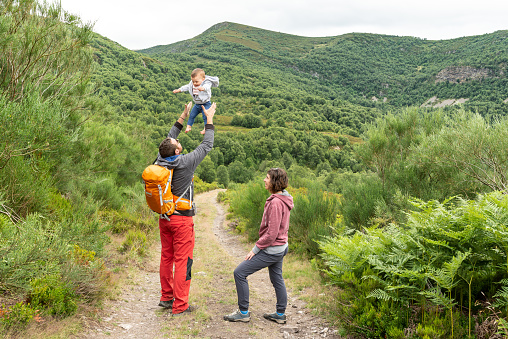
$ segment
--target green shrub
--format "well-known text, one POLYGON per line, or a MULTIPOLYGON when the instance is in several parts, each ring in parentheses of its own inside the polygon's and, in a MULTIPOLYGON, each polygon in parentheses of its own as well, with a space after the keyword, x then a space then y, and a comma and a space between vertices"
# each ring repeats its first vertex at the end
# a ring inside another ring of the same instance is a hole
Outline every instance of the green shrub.
POLYGON ((26 304, 22 302, 20 302, 6 309, 0 308, 0 330, 7 331, 14 328, 14 329, 18 330, 26 328, 32 320, 40 321, 41 319, 39 314, 39 310, 33 308, 30 304, 26 304))
POLYGON ((227 167, 223 165, 220 165, 217 169, 217 181, 219 185, 221 185, 225 188, 227 188, 229 184, 229 173, 227 167))
MULTIPOLYGON (((341 283, 345 276, 362 279, 362 283, 371 280, 377 283, 364 297, 393 303, 395 309, 406 308, 409 303, 414 303, 422 309, 421 319, 430 318, 429 305, 439 310, 435 322, 447 322, 451 327, 446 329, 446 337, 461 338, 474 327, 474 318, 482 317, 483 311, 477 307, 486 298, 497 297, 503 312, 506 305, 502 290, 495 295, 506 280, 506 264, 508 257, 508 196, 497 192, 479 196, 475 201, 452 198, 442 203, 435 201, 423 202, 417 199, 412 203, 419 210, 409 213, 406 225, 391 225, 382 229, 374 226, 352 234, 345 233, 320 243, 332 280, 341 283), (462 310, 468 310, 468 315, 462 314, 462 310)), ((423 322, 422 331, 429 336, 444 325, 423 322)))
POLYGON ((69 135, 66 130, 67 120, 67 115, 63 113, 63 109, 58 102, 44 103, 38 93, 27 90, 28 96, 21 102, 13 102, 6 99, 4 95, 0 95, 0 148, 2 152, 0 156, 0 186, 9 199, 8 203, 19 215, 24 216, 30 213, 36 212, 43 213, 46 207, 53 182, 51 170, 54 165, 53 155, 69 141, 69 135))
POLYGON ((77 245, 75 245, 73 249, 68 252, 68 259, 62 266, 62 275, 66 280, 71 282, 77 295, 87 300, 95 300, 104 294, 110 280, 110 273, 102 259, 96 257, 95 252, 84 249, 77 245))
MULTIPOLYGON (((107 223, 112 233, 118 234, 123 233, 130 229, 142 230, 146 232, 152 231, 158 224, 157 222, 158 214, 150 210, 147 216, 144 218, 137 213, 133 214, 123 210, 103 210, 101 213, 101 220, 107 223)), ((144 201, 142 202, 149 208, 144 201)))
POLYGON ((194 193, 197 194, 213 190, 219 188, 217 182, 207 183, 201 180, 199 177, 195 176, 194 179, 194 193))
POLYGON ((60 275, 54 274, 39 278, 30 281, 31 289, 27 298, 34 308, 42 308, 48 314, 65 317, 74 314, 78 308, 75 300, 77 297, 72 287, 67 283, 63 281, 60 275))
MULTIPOLYGON (((342 276, 335 282, 343 288, 338 290, 336 295, 338 311, 337 313, 341 322, 347 329, 349 334, 356 334, 364 338, 394 338, 388 335, 388 331, 396 334, 407 327, 407 320, 410 310, 408 307, 394 307, 394 303, 389 300, 380 300, 373 298, 367 298, 369 292, 379 286, 379 282, 371 279, 369 280, 359 278, 349 271, 342 276)), ((370 269, 363 272, 366 276, 374 274, 370 269)))
POLYGON ((84 195, 76 191, 71 194, 72 211, 62 221, 55 225, 61 232, 61 237, 66 240, 68 244, 77 244, 100 255, 103 253, 104 247, 110 240, 106 233, 111 228, 110 224, 103 221, 99 212, 101 206, 101 202, 94 200, 93 197, 84 195))
POLYGON ((73 208, 70 200, 55 190, 50 194, 50 199, 48 205, 48 211, 51 216, 55 216, 55 219, 62 219, 72 213, 73 208))
POLYGON ((36 277, 57 272, 56 267, 67 251, 67 245, 61 234, 61 230, 57 224, 51 224, 49 228, 45 220, 39 215, 29 215, 21 227, 9 221, 0 229, 0 257, 3 258, 3 262, 0 266, 0 289, 5 292, 16 294, 23 294, 29 290, 29 282, 36 277))
POLYGON ((340 212, 343 217, 344 224, 349 227, 359 230, 370 224, 371 219, 375 216, 376 208, 384 199, 384 191, 381 180, 375 174, 357 173, 345 173, 341 175, 340 183, 336 190, 342 194, 343 198, 340 205, 340 212))
POLYGON ((230 202, 230 198, 228 192, 226 191, 219 191, 217 195, 217 202, 222 203, 228 203, 230 202))
POLYGON ((264 188, 264 183, 261 178, 260 178, 247 184, 240 185, 231 193, 230 204, 230 210, 235 214, 245 220, 246 224, 246 231, 250 241, 254 241, 258 239, 259 235, 259 229, 263 214, 266 199, 270 196, 270 192, 264 188))
POLYGON ((3 169, 0 169, 0 185, 5 193, 5 197, 9 197, 8 204, 13 207, 16 213, 21 216, 25 216, 29 213, 44 213, 50 203, 50 195, 53 190, 52 186, 53 180, 50 175, 50 163, 44 159, 25 159, 21 157, 15 157, 10 159, 3 169), (34 167, 38 167, 38 171, 34 170, 34 167))
POLYGON ((64 274, 69 270, 62 268, 70 265, 68 256, 70 244, 74 244, 96 253, 101 253, 105 244, 110 240, 104 233, 108 227, 101 222, 95 214, 96 206, 87 198, 82 201, 78 213, 73 206, 72 211, 60 214, 57 221, 53 222, 37 214, 29 215, 22 223, 14 224, 7 218, 2 217, 0 223, 0 257, 4 258, 4 264, 0 265, 0 290, 7 293, 24 295, 30 288, 30 281, 42 276, 54 274, 62 274, 65 281, 75 281, 79 284, 79 279, 72 279, 64 274))
POLYGON ((117 210, 121 209, 124 202, 122 194, 122 188, 117 185, 114 178, 111 176, 107 176, 105 177, 97 177, 92 180, 88 181, 82 181, 80 184, 80 190, 84 192, 88 195, 99 201, 104 205, 117 210))
POLYGON ((333 193, 329 193, 322 191, 317 187, 312 187, 308 189, 300 189, 296 190, 290 189, 290 193, 294 196, 294 208, 291 212, 289 234, 289 242, 291 249, 299 253, 305 254, 312 258, 316 257, 320 251, 317 241, 326 236, 332 236, 334 227, 337 225, 339 206, 339 196, 333 193))

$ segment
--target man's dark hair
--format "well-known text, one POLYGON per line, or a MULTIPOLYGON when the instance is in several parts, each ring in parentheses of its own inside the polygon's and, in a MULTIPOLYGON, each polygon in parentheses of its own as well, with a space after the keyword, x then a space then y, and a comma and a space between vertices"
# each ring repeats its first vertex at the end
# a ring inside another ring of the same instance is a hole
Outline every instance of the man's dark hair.
POLYGON ((267 171, 270 178, 269 189, 270 193, 275 193, 284 190, 288 185, 288 179, 287 174, 283 169, 279 168, 273 168, 267 171))
POLYGON ((166 138, 160 143, 159 148, 160 157, 165 158, 175 155, 175 152, 179 144, 175 143, 171 143, 171 138, 166 138))

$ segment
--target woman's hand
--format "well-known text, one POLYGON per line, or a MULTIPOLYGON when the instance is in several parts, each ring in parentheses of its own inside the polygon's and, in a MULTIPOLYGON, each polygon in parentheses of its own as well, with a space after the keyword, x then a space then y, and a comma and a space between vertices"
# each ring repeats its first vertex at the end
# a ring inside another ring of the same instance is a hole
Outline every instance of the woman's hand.
POLYGON ((250 260, 255 254, 252 250, 246 255, 245 260, 250 260))

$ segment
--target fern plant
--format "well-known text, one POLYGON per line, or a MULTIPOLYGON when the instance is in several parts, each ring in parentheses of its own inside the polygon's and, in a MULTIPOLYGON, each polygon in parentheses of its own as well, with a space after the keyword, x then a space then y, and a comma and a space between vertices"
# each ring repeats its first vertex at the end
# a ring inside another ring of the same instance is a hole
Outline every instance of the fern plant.
POLYGON ((333 238, 327 238, 320 244, 324 258, 328 266, 328 272, 334 281, 340 282, 341 276, 346 273, 354 273, 359 279, 376 281, 373 288, 365 297, 377 299, 381 302, 389 301, 400 307, 405 307, 409 304, 419 305, 422 313, 426 313, 426 304, 430 303, 446 309, 450 318, 452 335, 459 335, 454 326, 454 310, 458 305, 462 306, 463 296, 467 296, 467 308, 469 312, 469 334, 471 330, 472 308, 476 302, 475 297, 483 295, 489 297, 496 295, 496 307, 508 307, 508 287, 497 288, 495 283, 508 276, 508 233, 508 196, 497 192, 479 196, 475 199, 470 201, 455 197, 450 198, 442 202, 416 200, 411 201, 417 210, 408 214, 407 222, 403 225, 390 225, 384 228, 372 227, 350 234, 345 232, 333 238))

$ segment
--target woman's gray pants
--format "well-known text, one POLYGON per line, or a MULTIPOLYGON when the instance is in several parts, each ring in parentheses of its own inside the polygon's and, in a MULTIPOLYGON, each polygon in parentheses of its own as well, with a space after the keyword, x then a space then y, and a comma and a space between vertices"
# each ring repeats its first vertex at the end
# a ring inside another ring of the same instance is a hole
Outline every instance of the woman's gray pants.
POLYGON ((275 290, 277 300, 276 307, 277 312, 284 313, 287 306, 287 294, 282 272, 283 257, 287 254, 287 247, 285 251, 275 255, 267 254, 262 250, 251 258, 250 260, 245 260, 235 269, 234 274, 238 299, 238 306, 241 311, 247 311, 249 307, 249 288, 247 278, 250 275, 268 266, 270 280, 275 290))

